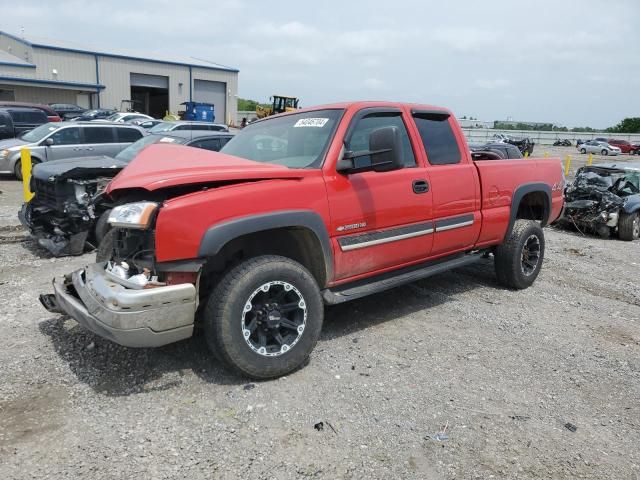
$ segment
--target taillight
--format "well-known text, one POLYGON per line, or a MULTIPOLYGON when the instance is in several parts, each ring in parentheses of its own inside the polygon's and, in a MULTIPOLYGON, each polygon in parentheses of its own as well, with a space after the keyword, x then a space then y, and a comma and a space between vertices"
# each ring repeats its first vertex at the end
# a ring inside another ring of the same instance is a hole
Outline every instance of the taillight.
POLYGON ((49 116, 47 117, 49 122, 60 122, 62 121, 60 117, 58 116, 49 116))

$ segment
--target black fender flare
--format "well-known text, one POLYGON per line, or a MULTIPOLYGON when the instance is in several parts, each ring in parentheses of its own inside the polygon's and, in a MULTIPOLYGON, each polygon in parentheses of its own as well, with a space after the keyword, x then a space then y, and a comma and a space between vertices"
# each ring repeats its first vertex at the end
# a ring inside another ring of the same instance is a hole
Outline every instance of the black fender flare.
POLYGON ((241 236, 262 231, 280 228, 306 228, 315 234, 322 248, 325 267, 326 282, 333 280, 333 252, 329 235, 325 224, 320 215, 314 211, 300 210, 288 210, 248 216, 239 218, 226 222, 214 225, 208 228, 201 240, 198 252, 198 257, 214 256, 229 242, 241 236))
POLYGON ((510 217, 508 227, 504 238, 507 239, 511 233, 514 224, 516 220, 520 203, 524 196, 530 193, 539 192, 544 192, 545 204, 541 226, 543 227, 547 225, 551 210, 552 200, 552 191, 550 186, 545 183, 536 183, 523 184, 516 188, 513 194, 511 205, 510 217))

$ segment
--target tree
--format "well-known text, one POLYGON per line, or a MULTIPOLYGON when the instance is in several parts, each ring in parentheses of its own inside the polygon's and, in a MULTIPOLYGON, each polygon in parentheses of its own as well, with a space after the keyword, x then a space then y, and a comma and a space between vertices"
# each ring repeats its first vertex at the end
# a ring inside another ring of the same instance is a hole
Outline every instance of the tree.
POLYGON ((257 105, 260 105, 268 108, 269 104, 262 104, 254 100, 248 99, 238 98, 237 105, 238 112, 239 111, 255 111, 257 105))
POLYGON ((630 117, 624 119, 614 127, 607 128, 607 132, 616 133, 640 133, 640 117, 630 117))

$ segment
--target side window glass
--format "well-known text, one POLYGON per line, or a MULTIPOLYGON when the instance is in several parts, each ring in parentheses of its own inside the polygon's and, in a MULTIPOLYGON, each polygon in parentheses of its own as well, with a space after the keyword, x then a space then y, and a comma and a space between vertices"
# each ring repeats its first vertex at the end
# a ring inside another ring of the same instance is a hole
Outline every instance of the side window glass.
MULTIPOLYGON (((406 167, 411 167, 416 165, 414 154, 405 125, 399 113, 387 114, 376 114, 374 113, 358 120, 355 129, 354 129, 346 149, 352 151, 358 151, 369 150, 369 137, 373 131, 383 127, 393 126, 399 128, 402 142, 403 158, 403 165, 406 167)), ((365 156, 354 159, 354 164, 356 168, 364 167, 370 165, 372 161, 370 156, 365 156)))
POLYGON ((453 131, 450 124, 448 115, 428 114, 414 114, 414 118, 427 155, 428 160, 431 165, 437 165, 456 164, 461 162, 461 152, 453 131))
POLYGON ((138 130, 134 128, 116 128, 117 140, 118 143, 132 143, 136 141, 142 137, 142 133, 138 130))
POLYGON ((218 139, 209 139, 205 140, 194 142, 191 146, 198 148, 214 151, 219 151, 221 147, 220 140, 218 139))
POLYGON ((54 145, 67 145, 80 144, 81 142, 80 128, 76 127, 72 127, 58 130, 49 137, 53 139, 54 145))
POLYGON ((113 127, 85 127, 84 130, 85 144, 97 144, 112 143, 114 142, 113 131, 113 127))

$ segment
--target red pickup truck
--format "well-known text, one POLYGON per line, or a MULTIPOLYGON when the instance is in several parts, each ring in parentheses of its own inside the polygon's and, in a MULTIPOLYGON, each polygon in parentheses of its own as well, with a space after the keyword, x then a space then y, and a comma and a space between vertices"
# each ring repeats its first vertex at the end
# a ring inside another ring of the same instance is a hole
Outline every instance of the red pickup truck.
POLYGON ((53 281, 54 294, 40 296, 43 305, 51 311, 67 313, 94 333, 128 347, 159 346, 190 337, 199 323, 214 355, 250 378, 271 378, 288 373, 304 363, 320 337, 325 305, 349 301, 473 262, 493 259, 499 283, 518 290, 532 285, 543 263, 545 242, 542 228, 561 214, 564 182, 560 159, 473 160, 460 127, 449 110, 433 106, 378 102, 358 102, 322 106, 270 117, 246 127, 218 153, 171 145, 150 145, 112 181, 106 192, 117 205, 108 218, 113 228, 98 249, 99 262, 53 281))

